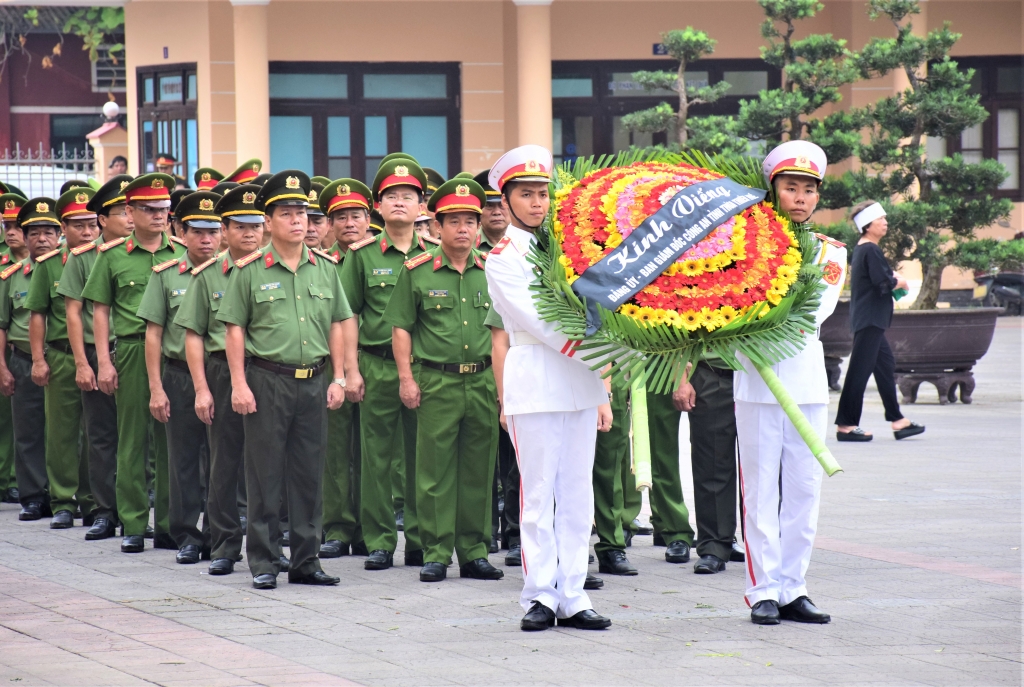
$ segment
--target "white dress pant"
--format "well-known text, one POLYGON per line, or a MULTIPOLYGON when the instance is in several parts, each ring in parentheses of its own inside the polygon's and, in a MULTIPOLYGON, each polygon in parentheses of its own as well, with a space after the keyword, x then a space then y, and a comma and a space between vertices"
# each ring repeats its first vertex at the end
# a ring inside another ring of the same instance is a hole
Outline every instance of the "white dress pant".
MULTIPOLYGON (((821 483, 824 472, 780 406, 773 404, 736 401, 736 420, 739 446, 741 490, 745 511, 745 534, 747 591, 745 597, 749 607, 769 598, 784 606, 807 593, 805 575, 810 561, 817 524, 821 483), (781 475, 781 508, 780 503, 780 471, 781 475)), ((800 404, 800 408, 816 431, 824 437, 828 416, 828 404, 800 404)))
POLYGON ((594 506, 593 501, 592 474, 596 441, 597 407, 577 411, 533 413, 507 416, 508 426, 517 456, 521 478, 520 531, 524 585, 520 601, 524 612, 537 600, 553 611, 558 618, 566 618, 593 607, 583 587, 588 569, 589 545, 594 506))

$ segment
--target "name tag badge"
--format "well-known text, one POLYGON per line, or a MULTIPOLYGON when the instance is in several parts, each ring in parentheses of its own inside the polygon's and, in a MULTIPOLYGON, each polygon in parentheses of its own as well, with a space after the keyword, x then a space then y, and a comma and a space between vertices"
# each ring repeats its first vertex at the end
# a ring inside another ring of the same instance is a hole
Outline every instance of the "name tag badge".
POLYGON ((390 268, 372 268, 372 276, 392 275, 394 271, 390 268))
POLYGON ((448 291, 446 290, 428 290, 428 297, 448 297, 448 291))
POLYGON ((217 300, 222 299, 224 296, 225 292, 223 291, 214 291, 216 292, 212 292, 212 299, 217 300))
POLYGON ((173 297, 184 296, 187 290, 188 289, 174 289, 170 291, 170 296, 173 297))
POLYGON ((263 291, 274 290, 281 289, 281 282, 272 282, 274 283, 260 284, 260 290, 263 291))
POLYGON ((15 292, 13 295, 16 300, 19 300, 27 296, 27 291, 23 291, 25 292, 15 292))

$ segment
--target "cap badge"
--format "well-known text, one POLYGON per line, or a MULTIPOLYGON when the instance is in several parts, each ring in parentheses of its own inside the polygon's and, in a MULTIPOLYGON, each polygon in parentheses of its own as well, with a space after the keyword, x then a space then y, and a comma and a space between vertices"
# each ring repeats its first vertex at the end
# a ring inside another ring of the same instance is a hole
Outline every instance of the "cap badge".
POLYGON ((317 193, 315 189, 314 189, 309 192, 309 193, 307 197, 308 200, 312 202, 317 201, 318 198, 317 193))
POLYGON ((296 189, 300 188, 300 180, 296 177, 290 176, 286 178, 286 188, 291 189, 296 189))
POLYGON ((214 207, 213 200, 206 198, 199 200, 199 209, 203 211, 212 211, 214 207))
POLYGON ((158 178, 153 180, 151 184, 151 188, 160 189, 164 188, 164 184, 163 180, 158 178))
POLYGON ((46 202, 41 202, 36 204, 36 212, 41 213, 45 213, 49 212, 49 206, 46 202))
POLYGON ((409 171, 407 166, 399 165, 394 168, 394 176, 400 177, 404 177, 409 176, 409 171))
POLYGON ((811 164, 809 160, 806 156, 800 156, 795 159, 794 164, 795 167, 804 168, 806 169, 811 168, 811 164))
POLYGON ((211 179, 211 174, 207 172, 203 172, 201 175, 201 180, 204 181, 210 181, 211 179))
POLYGON ((126 181, 122 181, 121 183, 120 181, 120 190, 124 190, 128 185, 131 182, 126 181))
POLYGON ((351 194, 351 188, 346 184, 342 184, 338 189, 339 195, 345 196, 351 194))
POLYGON ((258 173, 260 169, 260 165, 255 163, 252 166, 252 171, 258 173))
POLYGON ((5 204, 5 209, 8 210, 15 209, 16 207, 15 201, 11 200, 7 200, 5 204))
POLYGON ((75 202, 79 204, 88 203, 88 196, 84 193, 78 193, 75 197, 75 202))
POLYGON ((468 185, 458 185, 456 189, 456 195, 460 197, 466 197, 470 195, 470 191, 468 185))
POLYGON ((535 160, 530 159, 525 164, 525 170, 532 172, 539 171, 540 167, 539 163, 535 160))
POLYGON ((243 195, 243 204, 253 204, 256 198, 256 194, 253 192, 245 192, 243 195))

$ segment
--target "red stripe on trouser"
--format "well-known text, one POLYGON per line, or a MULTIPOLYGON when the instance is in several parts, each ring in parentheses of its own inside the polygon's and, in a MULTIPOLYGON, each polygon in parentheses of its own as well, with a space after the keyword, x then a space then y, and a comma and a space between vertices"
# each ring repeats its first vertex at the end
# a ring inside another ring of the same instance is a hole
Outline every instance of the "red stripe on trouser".
MULTIPOLYGON (((524 492, 523 488, 521 463, 519 457, 519 451, 517 441, 517 434, 514 421, 510 416, 508 419, 512 429, 511 435, 516 456, 517 465, 520 473, 520 486, 519 495, 520 505, 519 517, 521 528, 522 516, 524 509, 524 492)), ((524 573, 524 578, 528 573, 527 561, 524 549, 520 541, 521 560, 524 573)))
POLYGON ((563 354, 566 354, 569 348, 572 346, 573 342, 572 340, 567 340, 567 341, 563 346, 560 352, 563 354))
MULTIPOLYGON (((748 541, 744 535, 744 545, 746 561, 748 572, 752 582, 752 586, 756 586, 757 584, 752 565, 752 560, 748 541)), ((741 461, 737 461, 738 468, 739 472, 740 482, 741 499, 744 503, 744 516, 747 510, 745 504, 745 489, 743 477, 742 465, 741 461)), ((749 601, 745 595, 744 599, 748 606, 750 605, 749 601)))

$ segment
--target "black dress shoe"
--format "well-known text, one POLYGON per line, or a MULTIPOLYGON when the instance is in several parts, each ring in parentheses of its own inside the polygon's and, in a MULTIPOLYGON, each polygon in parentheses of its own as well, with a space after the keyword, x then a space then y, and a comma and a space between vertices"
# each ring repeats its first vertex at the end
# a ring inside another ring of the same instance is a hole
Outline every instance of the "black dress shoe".
POLYGON ((597 590, 603 588, 604 582, 602 579, 597 577, 590 574, 587 574, 583 588, 586 590, 597 590))
POLYGON ((768 599, 758 602, 752 607, 751 614, 751 622, 760 625, 776 625, 780 623, 780 613, 778 605, 775 600, 768 599))
POLYGON ((356 556, 368 556, 369 554, 366 545, 364 541, 360 541, 351 545, 351 555, 356 556))
POLYGON ((676 540, 668 544, 665 555, 665 561, 672 563, 687 563, 690 559, 690 544, 682 540, 676 540))
POLYGON ((745 562, 745 549, 743 545, 740 545, 734 538, 732 545, 729 561, 732 562, 745 562))
POLYGON ((393 563, 393 553, 383 550, 375 550, 370 552, 367 558, 364 562, 364 569, 369 570, 383 570, 392 567, 393 563))
POLYGON ((395 516, 396 528, 399 531, 404 531, 404 509, 395 512, 395 516))
POLYGON ((636 529, 636 534, 643 536, 648 536, 653 534, 653 528, 649 526, 643 526, 638 519, 634 519, 632 524, 636 529))
POLYGON ((506 554, 504 561, 506 566, 518 567, 522 566, 521 546, 517 540, 511 546, 506 554))
POLYGON ((85 540, 90 541, 100 540, 112 537, 115 534, 116 528, 115 524, 109 519, 104 517, 97 517, 92 526, 85 534, 85 540))
POLYGON ((873 435, 866 433, 861 427, 857 427, 852 430, 845 432, 837 431, 836 435, 837 441, 844 442, 869 442, 873 440, 873 435))
POLYGON ((422 567, 419 576, 420 581, 425 582, 438 582, 446 579, 447 568, 443 563, 437 562, 425 562, 422 567))
POLYGON ((404 565, 409 566, 424 566, 424 556, 422 548, 416 550, 406 550, 404 553, 404 565))
POLYGON ((289 584, 300 584, 318 586, 330 586, 340 584, 340 578, 326 574, 322 571, 316 571, 306 575, 294 578, 289 576, 289 584))
POLYGON ((7 503, 16 504, 20 503, 20 495, 17 487, 9 487, 3 494, 0 502, 7 503))
POLYGON ((497 580, 502 579, 504 575, 503 571, 496 568, 490 564, 488 560, 484 558, 480 558, 468 562, 460 566, 460 577, 483 580, 497 580))
POLYGON ((52 529, 66 529, 74 527, 74 519, 72 513, 67 510, 61 510, 54 514, 53 518, 49 526, 52 529))
POLYGON ((623 535, 626 548, 631 547, 634 534, 632 530, 628 528, 623 528, 623 535))
POLYGON ((653 546, 666 546, 666 544, 663 535, 660 533, 654 533, 652 543, 653 546))
POLYGON ((277 586, 276 576, 269 573, 265 573, 254 576, 252 586, 256 589, 275 589, 277 586))
POLYGON ((637 569, 631 565, 626 556, 624 551, 615 549, 611 550, 598 552, 599 572, 616 575, 630 576, 634 576, 638 574, 637 569))
POLYGON ((95 516, 91 513, 82 517, 83 523, 82 522, 83 527, 90 527, 94 524, 95 520, 95 516))
POLYGON ((144 551, 144 537, 141 535, 128 535, 123 537, 121 545, 121 551, 124 553, 138 553, 144 551))
POLYGON ((500 550, 500 548, 497 536, 492 535, 491 540, 488 551, 491 554, 498 553, 500 550))
POLYGON ((592 630, 602 630, 611 626, 611 620, 599 614, 592 610, 588 609, 579 612, 568 618, 558 619, 557 623, 559 626, 572 627, 579 629, 592 630))
POLYGON ((195 564, 199 562, 200 558, 200 547, 197 545, 188 544, 181 547, 176 556, 176 563, 181 564, 195 564))
POLYGON ((211 575, 225 575, 233 573, 234 563, 231 559, 225 558, 220 558, 212 561, 207 572, 211 575))
POLYGON ((22 506, 18 519, 21 521, 35 521, 42 518, 43 505, 42 502, 34 501, 30 501, 22 506))
POLYGON ((160 549, 177 550, 178 547, 172 536, 168 533, 161 532, 153 534, 153 548, 160 549))
POLYGON ((279 572, 285 573, 289 572, 290 568, 290 560, 283 554, 279 556, 279 572))
POLYGON ((714 574, 726 570, 726 562, 715 555, 707 554, 700 557, 694 566, 694 574, 714 574))
POLYGON ((329 540, 320 546, 319 555, 320 559, 329 558, 336 558, 349 555, 349 545, 339 540, 329 540))
POLYGON ((779 616, 783 619, 802 623, 823 624, 829 623, 831 619, 830 615, 819 610, 807 596, 802 596, 787 604, 779 608, 779 616))
POLYGON ((908 426, 902 429, 894 431, 895 440, 901 440, 906 438, 924 433, 926 428, 913 422, 911 422, 908 426))
POLYGON ((530 609, 524 616, 521 622, 521 629, 524 631, 538 631, 545 630, 554 626, 555 622, 555 613, 539 601, 535 601, 530 609))

